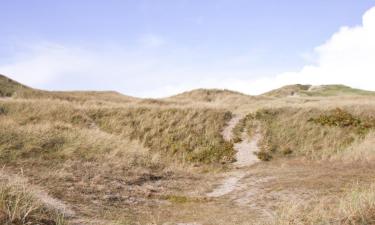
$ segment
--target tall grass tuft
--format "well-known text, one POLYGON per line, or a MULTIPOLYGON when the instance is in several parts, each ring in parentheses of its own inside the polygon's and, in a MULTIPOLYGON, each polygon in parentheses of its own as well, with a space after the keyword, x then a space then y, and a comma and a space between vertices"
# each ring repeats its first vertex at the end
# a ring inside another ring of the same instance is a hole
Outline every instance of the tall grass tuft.
POLYGON ((52 209, 47 208, 30 193, 27 191, 27 187, 23 186, 20 187, 5 183, 1 182, 0 185, 0 224, 9 225, 65 225, 66 223, 62 214, 56 212, 52 209))

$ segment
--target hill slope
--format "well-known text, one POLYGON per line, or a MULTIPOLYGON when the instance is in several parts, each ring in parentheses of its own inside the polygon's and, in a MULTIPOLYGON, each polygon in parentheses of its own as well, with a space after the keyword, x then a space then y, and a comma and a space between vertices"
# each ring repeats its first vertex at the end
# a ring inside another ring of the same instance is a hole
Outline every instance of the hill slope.
POLYGON ((167 98, 163 99, 164 101, 171 102, 175 102, 179 104, 208 104, 215 105, 223 107, 231 105, 235 105, 248 104, 255 101, 253 100, 258 97, 251 96, 238 92, 229 90, 215 89, 198 89, 186 92, 167 98))
POLYGON ((138 98, 133 97, 124 95, 114 91, 47 91, 35 89, 26 86, 5 76, 0 74, 0 97, 10 97, 26 99, 53 99, 84 102, 89 101, 96 101, 117 102, 124 103, 139 100, 138 98))
POLYGON ((115 92, 76 91, 72 92, 57 92, 32 89, 2 76, 0 90, 5 94, 0 97, 0 165, 4 166, 0 173, 0 195, 4 195, 0 202, 0 225, 5 219, 5 224, 22 224, 18 218, 28 218, 27 222, 37 221, 42 225, 58 224, 81 225, 156 224, 226 224, 230 225, 261 224, 268 224, 273 219, 266 216, 275 215, 278 224, 303 224, 311 220, 308 224, 331 223, 328 221, 348 221, 352 224, 371 224, 356 218, 371 219, 375 208, 375 198, 359 197, 367 202, 357 202, 346 197, 352 189, 353 183, 361 185, 360 195, 374 192, 368 185, 374 184, 375 96, 370 92, 354 89, 340 85, 331 85, 315 87, 308 85, 294 85, 275 90, 261 96, 250 96, 231 91, 199 89, 163 99, 141 99, 125 96, 115 92), (38 210, 31 214, 26 210, 19 211, 17 218, 11 216, 8 206, 17 206, 18 189, 10 182, 20 177, 26 180, 25 191, 34 195, 34 199, 22 203, 38 204, 38 210), (248 166, 240 167, 236 160, 241 161, 237 156, 254 157, 253 153, 264 161, 248 166), (60 208, 58 202, 67 206, 74 218, 53 211, 60 208), (302 208, 293 208, 292 215, 279 210, 290 210, 289 201, 296 199, 302 208), (344 211, 335 211, 342 202, 349 205, 344 211), (215 190, 224 190, 225 194, 209 196, 215 190), (310 212, 309 208, 326 210, 324 213, 310 212), (327 215, 327 220, 319 220, 322 214, 327 215), (255 146, 250 152, 247 146, 255 146), (11 178, 5 181, 1 175, 11 178), (346 209, 356 210, 349 213, 346 209))
POLYGON ((343 85, 322 85, 318 86, 306 85, 297 84, 293 85, 288 85, 268 92, 263 94, 263 96, 274 97, 278 97, 301 96, 330 96, 351 95, 375 95, 375 92, 358 89, 353 88, 343 85))
POLYGON ((30 89, 30 88, 15 81, 5 76, 0 74, 0 97, 10 97, 14 95, 17 91, 21 91, 25 90, 30 89))

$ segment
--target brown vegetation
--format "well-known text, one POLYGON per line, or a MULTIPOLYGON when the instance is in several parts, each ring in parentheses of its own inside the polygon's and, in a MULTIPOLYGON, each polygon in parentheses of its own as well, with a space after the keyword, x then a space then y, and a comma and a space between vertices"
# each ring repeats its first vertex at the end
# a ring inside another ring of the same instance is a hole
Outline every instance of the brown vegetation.
POLYGON ((257 222, 276 224, 372 224, 374 219, 373 176, 375 112, 373 93, 337 85, 314 87, 302 85, 288 86, 262 96, 250 96, 226 90, 197 90, 163 99, 140 99, 122 95, 115 92, 53 92, 31 89, 5 77, 0 77, 0 163, 11 173, 20 173, 29 179, 30 185, 15 185, 6 180, 0 179, 0 221, 6 224, 137 224, 161 224, 171 222, 201 222, 205 224, 253 224, 257 222), (227 169, 232 167, 235 155, 233 144, 242 141, 244 131, 251 137, 259 126, 262 137, 258 157, 266 162, 246 168, 246 172, 238 183, 239 193, 232 193, 217 199, 208 199, 204 197, 227 169), (51 197, 66 202, 78 215, 74 218, 69 218, 47 206, 34 195, 31 186, 37 186, 47 190, 51 197), (232 116, 240 116, 241 120, 234 128, 231 142, 224 140, 221 133, 232 116), (272 218, 262 216, 265 210, 272 218), (250 206, 242 206, 243 202, 251 202, 250 206))

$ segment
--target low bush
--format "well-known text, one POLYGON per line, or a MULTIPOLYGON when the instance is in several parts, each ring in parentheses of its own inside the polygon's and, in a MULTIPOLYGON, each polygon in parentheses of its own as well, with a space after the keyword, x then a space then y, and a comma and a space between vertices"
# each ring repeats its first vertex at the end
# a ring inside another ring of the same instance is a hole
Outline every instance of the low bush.
POLYGON ((361 118, 350 113, 340 108, 335 108, 337 109, 324 113, 323 113, 317 117, 313 118, 310 118, 309 121, 310 121, 323 126, 334 126, 344 128, 353 128, 360 134, 365 134, 371 129, 375 128, 375 119, 371 117, 361 118))

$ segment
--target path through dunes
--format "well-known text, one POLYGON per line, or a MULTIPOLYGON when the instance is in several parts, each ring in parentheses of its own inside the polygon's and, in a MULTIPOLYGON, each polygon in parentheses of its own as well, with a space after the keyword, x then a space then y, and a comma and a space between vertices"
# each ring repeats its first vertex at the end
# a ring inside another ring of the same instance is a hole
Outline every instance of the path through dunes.
MULTIPOLYGON (((231 165, 231 169, 227 173, 220 175, 224 177, 218 179, 212 190, 205 194, 201 193, 217 204, 217 209, 214 210, 219 212, 223 208, 229 208, 234 206, 238 207, 238 212, 243 210, 249 214, 256 214, 260 215, 261 211, 253 204, 247 204, 250 202, 253 195, 257 195, 259 185, 269 180, 266 178, 262 179, 254 176, 249 168, 260 160, 253 154, 259 151, 258 144, 260 137, 260 133, 258 129, 252 137, 248 137, 246 129, 242 133, 242 140, 238 143, 234 144, 234 149, 236 152, 236 161, 231 165), (244 178, 246 178, 246 182, 242 182, 244 178), (246 205, 251 207, 249 209, 246 205)), ((226 141, 230 141, 234 138, 233 129, 236 127, 243 117, 236 114, 228 123, 222 133, 223 137, 226 141)), ((218 221, 226 221, 225 218, 215 218, 219 220, 216 222, 211 221, 207 222, 197 221, 186 223, 174 223, 177 224, 194 224, 198 225, 209 224, 215 224, 219 223, 218 221)), ((245 224, 239 221, 236 223, 245 224)))
MULTIPOLYGON (((234 164, 235 168, 227 174, 227 176, 218 187, 211 192, 206 195, 209 197, 219 197, 230 193, 234 191, 238 186, 239 181, 244 177, 247 173, 245 168, 250 166, 260 161, 255 154, 255 153, 259 151, 258 144, 259 139, 260 141, 260 135, 258 129, 255 133, 250 139, 248 136, 246 130, 244 130, 241 135, 242 135, 241 141, 233 146, 236 153, 236 161, 234 164)), ((237 115, 233 117, 224 130, 223 135, 224 139, 229 141, 234 137, 233 130, 243 117, 237 115)))
MULTIPOLYGON (((225 91, 203 90, 177 98, 159 99, 131 99, 109 92, 53 92, 30 90, 4 80, 3 84, 9 87, 0 98, 0 163, 4 168, 0 177, 0 189, 4 190, 20 177, 25 179, 25 190, 37 199, 43 207, 31 217, 39 221, 47 216, 51 222, 61 218, 66 221, 55 225, 202 225, 293 224, 319 224, 310 221, 316 215, 326 215, 330 217, 325 224, 331 224, 329 219, 354 218, 351 213, 336 214, 340 202, 345 202, 350 209, 364 209, 357 212, 373 212, 370 204, 362 206, 351 205, 359 202, 341 198, 356 184, 364 189, 375 180, 374 167, 375 108, 373 95, 331 95, 332 91, 340 87, 320 89, 298 93, 299 98, 289 98, 290 90, 281 91, 282 96, 247 96, 225 91), (55 210, 66 216, 55 217, 55 210), (291 208, 290 217, 277 217, 286 215, 291 208), (303 211, 314 207, 318 210, 303 211)), ((0 225, 2 212, 8 212, 8 204, 0 205, 0 225)), ((364 193, 375 193, 369 187, 364 193)))

